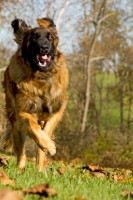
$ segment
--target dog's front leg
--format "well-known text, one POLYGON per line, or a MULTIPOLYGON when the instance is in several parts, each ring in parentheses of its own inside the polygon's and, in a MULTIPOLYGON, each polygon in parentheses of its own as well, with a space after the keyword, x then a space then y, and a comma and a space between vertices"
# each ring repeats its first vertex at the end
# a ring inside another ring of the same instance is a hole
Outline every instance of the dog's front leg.
MULTIPOLYGON (((61 108, 57 113, 53 114, 53 116, 46 122, 45 123, 43 129, 44 132, 48 134, 51 139, 53 131, 54 130, 57 124, 61 118, 64 110, 66 106, 67 101, 65 101, 61 108)), ((47 163, 47 160, 45 152, 44 152, 40 149, 38 147, 37 158, 37 164, 40 171, 43 171, 47 163)))
POLYGON ((54 128, 55 130, 55 128, 57 124, 60 120, 61 119, 65 108, 67 103, 67 99, 66 99, 63 104, 60 110, 51 117, 50 120, 48 120, 45 124, 44 128, 43 129, 45 133, 47 133, 51 138, 54 128))
POLYGON ((45 131, 41 130, 41 126, 38 123, 38 121, 36 115, 32 115, 28 113, 23 112, 19 112, 17 116, 17 129, 21 132, 26 134, 34 140, 38 146, 38 147, 44 151, 48 151, 51 155, 54 155, 56 152, 56 148, 54 142, 53 142, 45 131))

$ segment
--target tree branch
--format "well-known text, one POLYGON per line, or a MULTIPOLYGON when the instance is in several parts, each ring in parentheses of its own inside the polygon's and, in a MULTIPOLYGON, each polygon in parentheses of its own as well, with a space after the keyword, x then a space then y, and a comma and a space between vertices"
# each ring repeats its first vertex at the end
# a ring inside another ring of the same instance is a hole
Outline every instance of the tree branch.
POLYGON ((70 3, 70 0, 66 0, 62 8, 59 13, 57 18, 56 23, 57 28, 59 28, 59 24, 62 17, 66 9, 70 3))

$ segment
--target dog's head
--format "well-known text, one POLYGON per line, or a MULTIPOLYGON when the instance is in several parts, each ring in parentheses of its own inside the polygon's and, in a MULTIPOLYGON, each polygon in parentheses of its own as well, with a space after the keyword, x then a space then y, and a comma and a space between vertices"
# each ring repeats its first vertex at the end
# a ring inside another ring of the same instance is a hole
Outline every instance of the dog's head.
POLYGON ((52 63, 57 53, 58 38, 55 24, 54 23, 51 19, 47 18, 42 18, 44 19, 37 19, 37 21, 39 25, 39 27, 33 28, 29 27, 24 21, 19 19, 15 19, 12 23, 12 26, 14 30, 15 40, 20 47, 21 49, 22 56, 26 64, 30 65, 34 70, 45 71, 49 70, 53 67, 52 63))

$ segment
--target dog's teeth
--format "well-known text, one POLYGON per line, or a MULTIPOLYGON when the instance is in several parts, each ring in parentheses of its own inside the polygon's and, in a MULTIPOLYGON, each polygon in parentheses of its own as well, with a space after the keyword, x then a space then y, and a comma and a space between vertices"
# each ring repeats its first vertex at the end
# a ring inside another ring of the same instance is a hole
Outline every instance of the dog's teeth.
POLYGON ((40 62, 39 61, 39 65, 43 67, 46 66, 47 62, 42 63, 40 62))

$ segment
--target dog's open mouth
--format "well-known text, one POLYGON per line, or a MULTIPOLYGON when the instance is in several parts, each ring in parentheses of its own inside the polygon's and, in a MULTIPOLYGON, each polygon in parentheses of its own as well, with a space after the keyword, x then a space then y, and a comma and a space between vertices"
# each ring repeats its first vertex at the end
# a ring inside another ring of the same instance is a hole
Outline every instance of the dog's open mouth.
POLYGON ((51 61, 51 55, 41 54, 37 54, 37 59, 39 63, 38 63, 41 67, 45 67, 47 64, 47 63, 51 61))

